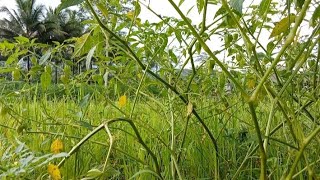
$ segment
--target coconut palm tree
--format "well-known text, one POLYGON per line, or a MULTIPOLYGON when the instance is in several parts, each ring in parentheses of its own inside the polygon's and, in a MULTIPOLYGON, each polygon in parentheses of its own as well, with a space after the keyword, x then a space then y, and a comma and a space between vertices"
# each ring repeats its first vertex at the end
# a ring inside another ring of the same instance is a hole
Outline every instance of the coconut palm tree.
POLYGON ((2 12, 6 13, 9 17, 0 20, 0 38, 13 39, 13 37, 19 36, 21 35, 30 38, 36 37, 38 33, 45 30, 43 25, 41 23, 41 19, 43 18, 43 14, 44 6, 42 5, 35 5, 35 0, 16 0, 17 7, 16 10, 9 10, 6 6, 0 7, 0 12, 2 12))
POLYGON ((39 39, 40 41, 45 43, 49 43, 53 41, 57 41, 61 42, 71 37, 77 37, 83 34, 84 27, 81 23, 80 14, 76 11, 69 10, 65 10, 58 12, 56 8, 54 11, 51 7, 47 11, 47 13, 43 22, 43 26, 45 27, 45 31, 42 31, 39 35, 39 39))
POLYGON ((63 31, 67 33, 67 38, 73 37, 77 37, 82 35, 84 31, 84 25, 80 23, 88 17, 86 17, 84 15, 83 8, 78 11, 66 9, 65 11, 64 9, 64 17, 61 22, 61 26, 63 31))
MULTIPOLYGON (((4 6, 0 7, 0 12, 6 13, 9 17, 0 20, 0 39, 4 38, 9 40, 13 40, 16 36, 24 36, 28 38, 33 38, 37 36, 41 31, 45 30, 43 25, 41 23, 41 19, 43 18, 43 14, 44 6, 42 5, 35 5, 35 0, 15 0, 17 5, 16 9, 10 10, 4 6)), ((29 72, 31 67, 30 60, 27 56, 27 71, 29 72)))
MULTIPOLYGON (((6 7, 0 7, 0 12, 6 13, 9 17, 0 20, 0 39, 14 40, 14 37, 20 36, 24 36, 28 38, 37 38, 38 42, 51 44, 54 41, 62 42, 68 38, 82 35, 84 27, 81 23, 81 11, 77 11, 65 10, 59 12, 49 8, 44 15, 45 9, 43 5, 35 5, 35 0, 16 0, 17 8, 11 10, 6 7)), ((27 70, 29 73, 31 66, 29 56, 26 57, 27 63, 27 70)), ((55 63, 59 63, 57 59, 55 63)))

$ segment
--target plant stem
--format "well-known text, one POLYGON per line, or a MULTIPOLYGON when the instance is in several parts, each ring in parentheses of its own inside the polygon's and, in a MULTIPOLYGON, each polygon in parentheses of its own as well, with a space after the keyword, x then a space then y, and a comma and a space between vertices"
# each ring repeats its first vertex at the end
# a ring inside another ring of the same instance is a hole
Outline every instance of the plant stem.
POLYGON ((104 128, 104 124, 102 124, 93 130, 88 134, 80 141, 74 146, 73 147, 68 153, 68 156, 67 156, 61 160, 59 164, 58 163, 58 167, 61 167, 64 163, 72 154, 76 152, 78 148, 79 148, 88 140, 94 135, 102 129, 104 128))
POLYGON ((258 121, 256 114, 255 109, 253 102, 249 102, 249 106, 251 115, 253 120, 256 132, 258 140, 260 152, 260 156, 261 162, 260 160, 261 165, 260 170, 261 170, 260 175, 260 180, 268 179, 267 178, 267 173, 266 160, 267 162, 266 152, 263 145, 262 135, 260 129, 258 121))
POLYGON ((288 176, 287 174, 286 180, 290 180, 294 174, 295 169, 298 164, 301 157, 302 156, 305 149, 311 141, 311 139, 312 141, 319 132, 320 134, 320 126, 316 128, 308 137, 303 140, 300 150, 298 152, 294 162, 290 170, 288 176))
POLYGON ((114 140, 113 139, 112 135, 108 126, 108 123, 106 123, 104 127, 109 137, 109 143, 110 143, 107 155, 104 166, 103 167, 103 172, 105 172, 107 165, 108 160, 111 152, 114 140))
POLYGON ((158 175, 162 180, 162 177, 160 167, 157 159, 155 155, 151 150, 145 143, 142 139, 138 130, 135 125, 131 119, 121 118, 115 118, 117 119, 112 119, 105 122, 108 124, 110 124, 115 122, 122 121, 129 123, 132 128, 134 131, 137 137, 138 141, 146 150, 150 155, 154 162, 156 167, 156 171, 158 175))

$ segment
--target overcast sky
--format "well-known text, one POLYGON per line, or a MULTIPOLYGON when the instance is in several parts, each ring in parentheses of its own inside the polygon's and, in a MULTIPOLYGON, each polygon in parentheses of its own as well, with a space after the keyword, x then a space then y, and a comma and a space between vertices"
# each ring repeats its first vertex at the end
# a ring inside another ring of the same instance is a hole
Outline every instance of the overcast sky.
MULTIPOLYGON (((142 0, 140 1, 148 5, 149 1, 150 1, 150 7, 156 12, 164 16, 168 16, 179 17, 178 13, 175 12, 175 11, 168 1, 164 0, 142 0)), ((139 16, 142 20, 143 21, 148 20, 151 22, 159 21, 159 19, 143 6, 141 6, 142 10, 140 16, 139 16)), ((50 7, 54 8, 58 6, 59 5, 61 1, 59 0, 36 0, 36 3, 46 5, 46 7, 50 7)), ((201 21, 201 17, 197 12, 197 10, 195 6, 191 12, 190 10, 189 18, 190 17, 192 17, 192 19, 196 24, 200 22, 201 21)), ((181 9, 185 12, 187 12, 191 7, 196 5, 195 4, 196 0, 185 0, 185 1, 181 7, 181 9)), ((14 0, 0 0, 0 8, 1 6, 5 6, 10 9, 14 9, 16 5, 14 0)), ((211 12, 212 18, 215 11, 209 11, 208 10, 209 16, 211 12)), ((175 0, 177 4, 180 0, 175 0)), ((1 16, 3 15, 2 13, 1 16)))
MULTIPOLYGON (((39 2, 42 4, 46 5, 48 7, 55 7, 59 4, 60 4, 61 1, 59 0, 37 0, 36 3, 39 4, 39 2)), ((15 8, 16 4, 15 5, 15 0, 0 0, 0 6, 6 6, 10 9, 11 9, 15 8)))
MULTIPOLYGON (((181 17, 178 14, 167 0, 139 0, 143 3, 146 4, 150 3, 150 6, 154 11, 163 16, 167 16, 179 18, 181 17)), ((201 22, 202 16, 198 12, 196 5, 196 0, 185 0, 183 4, 181 5, 180 9, 186 14, 192 6, 193 7, 187 16, 192 19, 192 24, 197 25, 201 22)), ((143 22, 147 20, 150 22, 157 22, 161 20, 153 14, 141 4, 141 12, 139 16, 143 22)), ((210 41, 207 42, 212 51, 220 50, 223 43, 224 42, 217 38, 217 36, 213 36, 210 41)), ((45 5, 46 7, 50 7, 55 8, 60 4, 61 0, 36 0, 36 3, 45 5)), ((208 5, 207 23, 209 24, 213 21, 214 15, 218 8, 218 6, 208 5)), ((0 0, 0 6, 6 6, 10 9, 14 9, 16 5, 14 0, 0 0)), ((262 33, 266 35, 260 36, 260 41, 262 44, 266 45, 268 41, 268 36, 270 35, 267 31, 262 33)), ((261 0, 245 0, 244 3, 244 7, 247 7, 251 2, 259 3, 261 0)), ((173 0, 178 4, 180 0, 173 0)), ((0 18, 4 16, 4 13, 0 14, 0 18)))
MULTIPOLYGON (((147 4, 150 2, 150 6, 154 11, 163 16, 167 16, 181 18, 178 14, 167 0, 140 0, 142 3, 147 4)), ((193 24, 199 24, 201 21, 202 17, 203 16, 198 13, 195 0, 185 0, 185 2, 180 6, 181 10, 185 13, 187 13, 191 7, 193 7, 191 11, 189 12, 188 17, 193 20, 193 24)), ((161 20, 146 8, 142 5, 141 6, 141 12, 139 16, 143 22, 147 20, 150 22, 157 22, 161 20)), ((54 8, 58 6, 59 5, 61 1, 59 0, 36 0, 36 3, 45 5, 46 7, 50 7, 54 8)), ((0 7, 2 6, 6 6, 10 9, 14 9, 16 7, 15 0, 0 0, 0 7)), ((216 11, 217 7, 211 5, 207 7, 209 8, 208 12, 208 17, 207 19, 209 22, 213 20, 214 14, 216 11)), ((180 0, 175 0, 176 3, 179 3, 180 0)), ((0 17, 6 15, 2 13, 0 17)))

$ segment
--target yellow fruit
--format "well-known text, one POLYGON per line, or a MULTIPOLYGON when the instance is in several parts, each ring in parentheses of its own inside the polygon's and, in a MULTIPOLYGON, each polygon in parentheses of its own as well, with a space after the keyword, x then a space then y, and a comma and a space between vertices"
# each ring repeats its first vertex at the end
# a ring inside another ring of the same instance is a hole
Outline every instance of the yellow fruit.
POLYGON ((63 149, 63 144, 61 140, 60 139, 56 139, 56 140, 52 142, 51 147, 51 152, 55 154, 56 154, 60 153, 63 149))
POLYGON ((122 95, 119 99, 118 104, 119 102, 119 107, 124 107, 125 106, 127 102, 127 98, 126 95, 122 95))
POLYGON ((62 178, 61 179, 61 174, 58 166, 57 166, 53 164, 49 164, 48 167, 48 169, 47 170, 53 180, 61 180, 62 178))

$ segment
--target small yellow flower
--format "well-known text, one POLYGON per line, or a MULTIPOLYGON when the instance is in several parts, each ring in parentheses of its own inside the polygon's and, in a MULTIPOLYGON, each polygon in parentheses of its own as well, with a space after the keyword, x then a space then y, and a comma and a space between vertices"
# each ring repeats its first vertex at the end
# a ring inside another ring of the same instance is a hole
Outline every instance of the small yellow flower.
POLYGON ((48 167, 47 171, 48 171, 49 174, 53 180, 61 180, 62 178, 61 179, 61 174, 58 166, 57 166, 53 164, 49 164, 48 167))
POLYGON ((119 99, 118 104, 119 102, 119 107, 124 107, 125 106, 127 102, 127 98, 126 95, 122 95, 119 99))
POLYGON ((63 149, 63 144, 61 140, 59 139, 57 139, 53 141, 51 145, 51 152, 55 154, 56 154, 60 153, 63 149))

